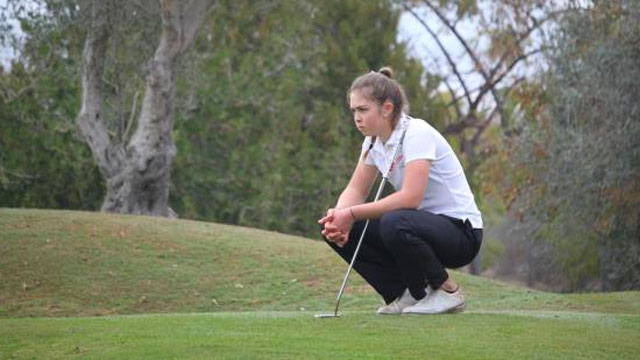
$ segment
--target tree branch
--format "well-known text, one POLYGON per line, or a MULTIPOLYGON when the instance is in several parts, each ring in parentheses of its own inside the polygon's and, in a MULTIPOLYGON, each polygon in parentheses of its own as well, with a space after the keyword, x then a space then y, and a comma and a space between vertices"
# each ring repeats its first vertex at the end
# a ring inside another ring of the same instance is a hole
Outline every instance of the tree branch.
POLYGON ((102 80, 104 69, 104 61, 109 34, 108 23, 106 17, 106 7, 108 2, 100 0, 94 0, 91 4, 91 25, 86 38, 83 53, 83 61, 81 78, 82 84, 82 91, 81 108, 77 117, 76 121, 89 146, 102 174, 108 179, 117 173, 124 163, 124 153, 113 146, 106 129, 104 122, 102 87, 102 80))
POLYGON ((191 0, 185 7, 184 11, 181 15, 182 18, 181 23, 184 27, 182 30, 182 35, 180 53, 183 53, 190 47, 194 40, 205 19, 213 12, 217 2, 216 0, 191 0))
POLYGON ((127 142, 126 141, 129 135, 130 130, 135 118, 135 115, 137 107, 137 102, 139 94, 139 90, 138 92, 137 90, 134 96, 132 107, 129 119, 121 140, 123 144, 127 142))
POLYGON ((459 121, 455 123, 449 124, 442 132, 443 135, 449 135, 458 134, 462 132, 462 131, 470 126, 476 126, 476 122, 477 120, 471 112, 468 114, 459 121))
MULTIPOLYGON (((525 33, 521 35, 517 42, 518 46, 522 44, 525 40, 527 40, 533 31, 537 29, 549 19, 548 17, 539 21, 539 20, 532 17, 534 24, 533 26, 529 27, 525 33)), ((492 79, 508 58, 510 54, 507 50, 505 52, 496 64, 491 70, 489 74, 489 78, 492 79)))
POLYGON ((438 46, 446 58, 452 69, 454 73, 458 79, 463 89, 468 102, 471 103, 472 101, 467 87, 465 82, 459 72, 455 63, 451 57, 449 53, 440 40, 437 35, 420 16, 418 16, 412 8, 406 4, 403 4, 404 9, 410 13, 424 28, 431 36, 436 42, 438 46))
POLYGON ((515 59, 499 77, 491 82, 483 84, 480 90, 479 97, 478 95, 477 101, 487 92, 492 89, 506 77, 517 64, 518 62, 522 61, 535 54, 543 51, 547 47, 542 47, 525 54, 520 55, 519 57, 515 59))
MULTIPOLYGON (((454 106, 455 111, 456 109, 456 114, 458 118, 462 118, 462 112, 460 106, 458 105, 458 101, 454 100, 452 100, 448 105, 447 103, 447 107, 452 106, 454 106)), ((455 95, 456 95, 453 89, 446 78, 443 78, 443 81, 448 90, 452 97, 452 99, 455 99, 455 95)))
POLYGON ((498 110, 497 106, 494 108, 491 113, 482 123, 478 125, 478 130, 474 135, 470 142, 472 146, 476 146, 482 134, 493 120, 498 110))
MULTIPOLYGON (((445 105, 447 108, 453 106, 456 112, 457 119, 463 118, 462 110, 459 104, 459 100, 465 97, 465 95, 457 95, 455 91, 451 85, 447 76, 441 78, 443 83, 444 83, 448 90, 452 99, 449 103, 445 105)), ((433 61, 436 68, 439 68, 440 66, 438 59, 434 56, 430 56, 431 60, 433 61)))
POLYGON ((485 68, 480 61, 475 53, 468 44, 466 40, 461 36, 459 32, 454 25, 449 22, 449 21, 439 9, 428 0, 424 0, 425 5, 430 8, 443 23, 454 35, 458 40, 463 47, 464 47, 465 51, 473 61, 474 65, 487 81, 488 75, 485 68))
POLYGON ((162 24, 161 38, 149 65, 149 73, 146 80, 147 84, 143 98, 137 127, 129 142, 128 149, 133 155, 134 168, 138 171, 147 171, 149 178, 165 176, 166 167, 158 166, 158 173, 148 171, 153 158, 160 162, 170 162, 176 151, 172 136, 175 90, 175 69, 178 59, 188 48, 196 37, 199 29, 215 5, 215 0, 192 0, 185 6, 181 0, 161 0, 162 24))
MULTIPOLYGON (((465 49, 465 51, 472 60, 476 69, 482 76, 486 83, 490 83, 490 79, 488 73, 476 54, 471 48, 465 39, 460 34, 458 30, 456 29, 455 24, 451 24, 441 11, 428 0, 422 1, 432 10, 445 25, 454 35, 465 49)), ((504 112, 501 100, 493 87, 489 87, 488 91, 491 91, 493 97, 498 107, 500 114, 504 119, 504 112)), ((470 101, 470 112, 475 111, 485 93, 481 92, 475 101, 470 101)))

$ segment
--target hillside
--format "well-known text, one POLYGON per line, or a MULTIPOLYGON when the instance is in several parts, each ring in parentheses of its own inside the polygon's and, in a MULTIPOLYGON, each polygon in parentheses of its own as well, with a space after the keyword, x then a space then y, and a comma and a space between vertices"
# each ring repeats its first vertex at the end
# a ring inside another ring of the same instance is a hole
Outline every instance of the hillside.
MULTIPOLYGON (((135 216, 66 211, 0 209, 0 277, 0 317, 73 316, 148 313, 237 311, 311 311, 331 308, 346 267, 323 242, 259 230, 202 222, 135 216)), ((558 295, 531 290, 461 273, 455 273, 467 295, 470 311, 517 310, 565 310, 640 314, 640 296, 639 292, 623 293, 558 295)), ((380 301, 370 288, 354 273, 343 300, 344 310, 373 310, 380 301)))

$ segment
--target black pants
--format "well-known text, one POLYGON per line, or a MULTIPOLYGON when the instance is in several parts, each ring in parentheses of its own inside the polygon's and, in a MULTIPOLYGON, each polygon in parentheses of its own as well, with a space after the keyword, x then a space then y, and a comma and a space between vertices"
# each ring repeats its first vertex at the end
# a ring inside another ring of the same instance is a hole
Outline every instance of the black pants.
MULTIPOLYGON (((478 253, 482 239, 482 229, 472 229, 470 222, 418 210, 400 210, 387 213, 380 219, 371 219, 353 268, 383 297, 387 304, 399 297, 407 287, 414 298, 421 299, 426 295, 425 290, 426 284, 437 290, 448 278, 445 268, 457 268, 469 264, 478 253)), ((330 241, 326 241, 344 260, 350 263, 366 221, 357 221, 349 233, 349 240, 342 249, 330 241)))

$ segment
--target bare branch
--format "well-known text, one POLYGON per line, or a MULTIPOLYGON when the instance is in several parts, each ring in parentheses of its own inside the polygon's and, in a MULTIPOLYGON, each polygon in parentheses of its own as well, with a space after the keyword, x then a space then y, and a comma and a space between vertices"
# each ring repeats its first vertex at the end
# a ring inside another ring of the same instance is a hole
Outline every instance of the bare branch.
POLYGON ((454 24, 450 23, 449 21, 439 9, 428 0, 424 0, 425 5, 431 9, 438 17, 443 23, 454 35, 460 43, 464 48, 466 52, 473 61, 474 65, 483 76, 488 81, 488 74, 485 68, 477 56, 475 52, 471 48, 466 40, 462 37, 457 29, 454 24))
POLYGON ((183 8, 183 2, 175 0, 161 0, 162 16, 162 30, 161 37, 149 66, 149 73, 146 80, 147 84, 143 98, 137 127, 128 144, 128 149, 135 154, 134 166, 137 171, 147 171, 150 178, 167 176, 165 167, 157 167, 158 173, 148 171, 151 159, 158 159, 162 162, 169 162, 175 155, 176 150, 172 138, 175 89, 175 69, 178 59, 194 40, 200 27, 209 14, 215 4, 215 0, 193 0, 183 8))
MULTIPOLYGON (((186 27, 182 31, 181 47, 180 51, 181 53, 187 50, 193 42, 204 21, 213 12, 217 2, 214 0, 191 0, 181 15, 181 24, 186 27)), ((179 3, 182 1, 176 1, 179 3)))
POLYGON ((474 114, 470 112, 464 117, 459 121, 448 125, 442 132, 443 135, 451 135, 460 133, 465 129, 471 126, 476 126, 477 119, 474 114))
POLYGON ((515 81, 512 82, 508 88, 506 88, 505 92, 505 96, 506 95, 510 92, 518 85, 525 80, 525 78, 524 76, 520 76, 522 77, 518 77, 515 81))
MULTIPOLYGON (((533 32, 541 27, 545 23, 551 19, 554 18, 556 13, 552 13, 546 17, 542 19, 537 19, 531 15, 530 18, 533 23, 533 26, 527 28, 527 31, 521 35, 517 42, 518 46, 528 39, 533 32)), ((510 54, 509 52, 505 52, 496 64, 491 70, 489 74, 489 78, 492 79, 508 58, 510 54)))
POLYGON ((492 111, 490 115, 481 123, 478 125, 478 129, 474 135, 470 142, 471 142, 472 146, 476 147, 478 143, 481 136, 489 125, 493 120, 498 112, 498 108, 496 105, 492 111))
POLYGON ((471 103, 472 101, 468 89, 464 80, 460 74, 455 63, 446 48, 442 43, 437 35, 426 23, 409 5, 403 4, 404 9, 410 13, 424 28, 431 36, 436 42, 439 47, 446 58, 452 69, 452 70, 458 79, 465 93, 468 102, 471 103))
MULTIPOLYGON (((482 84, 470 90, 470 94, 472 94, 472 95, 477 92, 484 88, 485 84, 482 84)), ((451 105, 458 102, 465 97, 463 96, 465 95, 459 95, 453 99, 449 105, 451 105)))
POLYGON ((491 89, 494 89, 497 85, 499 83, 504 79, 519 62, 524 60, 531 56, 544 51, 547 47, 541 47, 530 52, 522 55, 515 59, 499 77, 491 82, 486 83, 482 86, 479 94, 477 100, 481 99, 484 94, 491 89))
POLYGON ((106 1, 94 0, 91 4, 91 25, 86 38, 83 53, 83 64, 81 77, 82 85, 82 93, 81 108, 76 121, 90 148, 100 170, 106 178, 110 178, 119 171, 124 161, 123 151, 116 149, 111 142, 104 123, 103 99, 102 90, 102 81, 104 69, 104 62, 107 44, 109 38, 108 23, 106 19, 106 1))
POLYGON ((443 78, 443 81, 448 90, 451 95, 453 100, 448 104, 447 103, 447 107, 454 106, 455 111, 456 109, 456 114, 458 118, 462 118, 462 112, 457 100, 455 100, 456 95, 453 89, 446 78, 443 78))
MULTIPOLYGON (((440 78, 447 88, 450 94, 452 99, 449 103, 445 105, 447 108, 453 106, 456 112, 456 115, 458 119, 462 118, 463 114, 462 115, 462 110, 459 104, 459 100, 465 97, 465 95, 457 95, 455 91, 451 85, 447 77, 440 78)), ((439 68, 440 66, 438 59, 434 56, 430 56, 430 58, 433 62, 436 68, 439 68)))
POLYGON ((139 91, 136 91, 134 98, 130 115, 127 125, 122 137, 122 143, 125 143, 129 135, 128 135, 130 131, 133 121, 134 122, 137 106, 137 102, 139 95, 139 91))
MULTIPOLYGON (((465 49, 465 51, 472 60, 477 70, 482 76, 486 83, 490 83, 491 80, 484 66, 473 49, 469 46, 468 42, 464 39, 456 28, 454 24, 450 23, 449 21, 439 9, 428 0, 424 0, 425 5, 431 9, 445 25, 454 35, 465 49)), ((499 97, 494 87, 488 87, 488 89, 491 93, 498 107, 500 114, 504 119, 504 113, 501 99, 499 97)), ((475 111, 486 91, 481 93, 477 96, 475 101, 469 101, 470 105, 470 111, 475 111)))

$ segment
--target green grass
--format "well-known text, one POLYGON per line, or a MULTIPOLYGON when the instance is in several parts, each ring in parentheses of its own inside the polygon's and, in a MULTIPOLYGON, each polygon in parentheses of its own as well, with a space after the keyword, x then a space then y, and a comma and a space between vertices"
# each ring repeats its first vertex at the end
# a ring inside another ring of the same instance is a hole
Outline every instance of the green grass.
POLYGON ((372 359, 409 358, 492 359, 504 358, 577 359, 634 359, 640 351, 640 292, 565 295, 545 293, 456 272, 452 274, 462 285, 468 301, 467 311, 459 315, 383 317, 373 315, 380 298, 354 273, 340 307, 345 314, 339 319, 314 319, 313 313, 331 311, 346 265, 322 242, 270 232, 203 222, 80 212, 0 209, 0 359, 57 358, 219 358, 242 359, 267 358, 372 359))
POLYGON ((39 357, 45 354, 49 359, 79 356, 89 359, 122 358, 177 358, 182 359, 209 358, 252 359, 263 358, 294 359, 407 359, 413 358, 482 359, 515 359, 528 358, 551 359, 628 359, 637 358, 639 347, 637 342, 640 326, 637 318, 626 315, 526 314, 465 313, 453 316, 431 316, 381 317, 366 313, 348 313, 337 319, 314 319, 309 313, 290 312, 252 313, 211 313, 207 314, 153 315, 95 318, 37 319, 13 319, 0 321, 0 343, 8 355, 17 358, 39 357))

